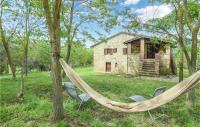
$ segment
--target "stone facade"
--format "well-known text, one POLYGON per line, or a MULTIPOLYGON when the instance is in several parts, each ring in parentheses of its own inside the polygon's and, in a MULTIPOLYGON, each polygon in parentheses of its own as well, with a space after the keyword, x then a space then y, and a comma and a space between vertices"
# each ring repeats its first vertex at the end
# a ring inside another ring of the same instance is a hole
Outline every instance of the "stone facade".
POLYGON ((111 72, 116 73, 126 73, 127 69, 127 55, 124 55, 123 52, 123 48, 127 48, 127 47, 123 42, 132 38, 134 38, 134 35, 125 33, 118 33, 118 34, 113 36, 109 38, 108 38, 106 42, 103 42, 94 46, 93 47, 94 55, 93 53, 94 61, 94 67, 95 71, 104 72, 106 72, 106 62, 110 62, 111 64, 111 72), (104 49, 108 49, 106 48, 110 48, 112 49, 117 48, 117 52, 110 55, 111 54, 104 55, 104 49))
MULTIPOLYGON (((142 71, 149 71, 149 70, 153 71, 155 75, 164 74, 165 72, 170 70, 170 63, 171 55, 170 57, 171 51, 171 49, 169 45, 162 44, 162 42, 158 42, 163 45, 155 45, 151 43, 149 39, 141 38, 128 42, 130 43, 127 43, 128 53, 128 66, 127 73, 131 74, 136 75, 140 73, 144 73, 145 72, 140 72, 144 63, 151 63, 152 66, 155 66, 153 67, 145 67, 145 70, 142 71), (157 51, 154 51, 148 52, 148 45, 154 45, 153 47, 157 47, 156 48, 157 51), (155 56, 152 58, 148 58, 149 56, 149 54, 155 56), (134 49, 133 50, 133 51, 130 50, 134 49)), ((149 64, 145 66, 150 66, 150 64, 149 64)))
POLYGON ((152 49, 151 43, 149 38, 144 38, 142 37, 138 38, 138 36, 133 34, 125 33, 122 32, 115 35, 107 39, 107 41, 98 43, 93 46, 94 56, 94 67, 95 71, 101 72, 122 73, 137 75, 137 74, 142 73, 146 71, 158 75, 170 69, 170 56, 171 50, 170 46, 164 45, 165 46, 157 45, 156 51, 152 49), (150 68, 145 68, 148 70, 146 70, 140 71, 146 67, 144 66, 150 66, 150 65, 154 66, 150 68), (151 51, 147 51, 150 49, 152 50, 152 54, 151 55, 151 51))

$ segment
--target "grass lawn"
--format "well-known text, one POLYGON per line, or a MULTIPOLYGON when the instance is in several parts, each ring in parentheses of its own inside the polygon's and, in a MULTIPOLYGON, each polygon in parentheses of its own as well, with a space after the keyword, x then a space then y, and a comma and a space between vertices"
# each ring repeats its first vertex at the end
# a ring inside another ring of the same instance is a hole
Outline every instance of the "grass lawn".
MULTIPOLYGON (((118 113, 105 108, 100 105, 93 100, 92 100, 83 106, 79 112, 77 109, 77 105, 76 101, 72 100, 68 103, 66 103, 67 96, 64 96, 64 102, 65 118, 61 121, 55 123, 51 121, 52 103, 52 88, 50 76, 48 72, 31 72, 25 80, 25 95, 24 100, 20 100, 16 97, 19 87, 20 79, 13 80, 10 75, 1 76, 0 89, 0 93, 1 97, 0 101, 1 105, 0 112, 0 126, 11 127, 21 127, 25 126, 30 127, 64 127, 68 126, 73 127, 132 127, 200 127, 200 88, 198 85, 196 88, 196 103, 195 107, 191 110, 186 110, 185 105, 185 94, 179 97, 173 101, 163 106, 164 111, 167 116, 156 120, 157 121, 152 121, 146 112, 126 114, 127 113, 118 113)), ((80 68, 76 69, 82 78, 96 90, 106 96, 114 100, 126 102, 131 102, 128 98, 129 96, 137 94, 142 95, 148 98, 155 88, 162 86, 167 86, 167 89, 176 84, 175 83, 164 81, 159 81, 135 78, 125 78, 124 76, 120 76, 108 74, 97 73, 92 71, 92 68, 88 67, 89 68, 80 68)), ((69 81, 66 77, 65 81, 69 81)))

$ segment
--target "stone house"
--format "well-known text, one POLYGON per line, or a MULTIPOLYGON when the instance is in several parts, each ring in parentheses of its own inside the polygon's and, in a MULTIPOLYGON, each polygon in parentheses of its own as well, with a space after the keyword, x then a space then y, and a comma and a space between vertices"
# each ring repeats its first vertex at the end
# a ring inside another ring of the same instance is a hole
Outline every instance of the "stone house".
POLYGON ((173 68, 175 68, 173 62, 171 46, 167 42, 159 40, 157 43, 153 42, 150 38, 145 36, 129 33, 124 32, 120 32, 106 39, 106 41, 100 42, 95 44, 91 46, 93 48, 94 66, 95 71, 111 73, 115 73, 117 74, 122 73, 136 75, 147 75, 156 76, 161 74, 172 73, 170 72, 174 70, 173 68))

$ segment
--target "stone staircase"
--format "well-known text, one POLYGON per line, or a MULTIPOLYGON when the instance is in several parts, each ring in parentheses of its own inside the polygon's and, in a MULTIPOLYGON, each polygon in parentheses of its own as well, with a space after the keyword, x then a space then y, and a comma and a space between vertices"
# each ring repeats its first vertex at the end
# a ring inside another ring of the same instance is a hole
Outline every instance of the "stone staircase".
POLYGON ((157 61, 154 59, 143 59, 142 61, 141 59, 139 71, 139 75, 144 76, 150 76, 154 77, 159 75, 159 63, 158 65, 159 61, 157 61))

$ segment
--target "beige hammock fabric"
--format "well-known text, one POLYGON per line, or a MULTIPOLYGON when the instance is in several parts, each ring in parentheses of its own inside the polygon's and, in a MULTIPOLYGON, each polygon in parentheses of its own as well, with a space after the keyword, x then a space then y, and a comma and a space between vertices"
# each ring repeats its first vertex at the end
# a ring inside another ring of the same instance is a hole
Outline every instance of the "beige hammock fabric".
POLYGON ((189 89, 195 86, 200 79, 200 71, 197 72, 188 78, 179 83, 166 91, 160 95, 146 101, 138 103, 139 102, 131 103, 124 103, 113 101, 107 98, 99 93, 93 89, 84 81, 78 76, 70 66, 66 64, 66 62, 62 59, 60 59, 60 63, 66 74, 73 83, 79 88, 83 91, 88 93, 92 98, 102 105, 108 108, 118 112, 125 112, 129 113, 134 112, 138 112, 150 110, 158 107, 167 103, 171 101, 180 95, 185 92, 189 89))

